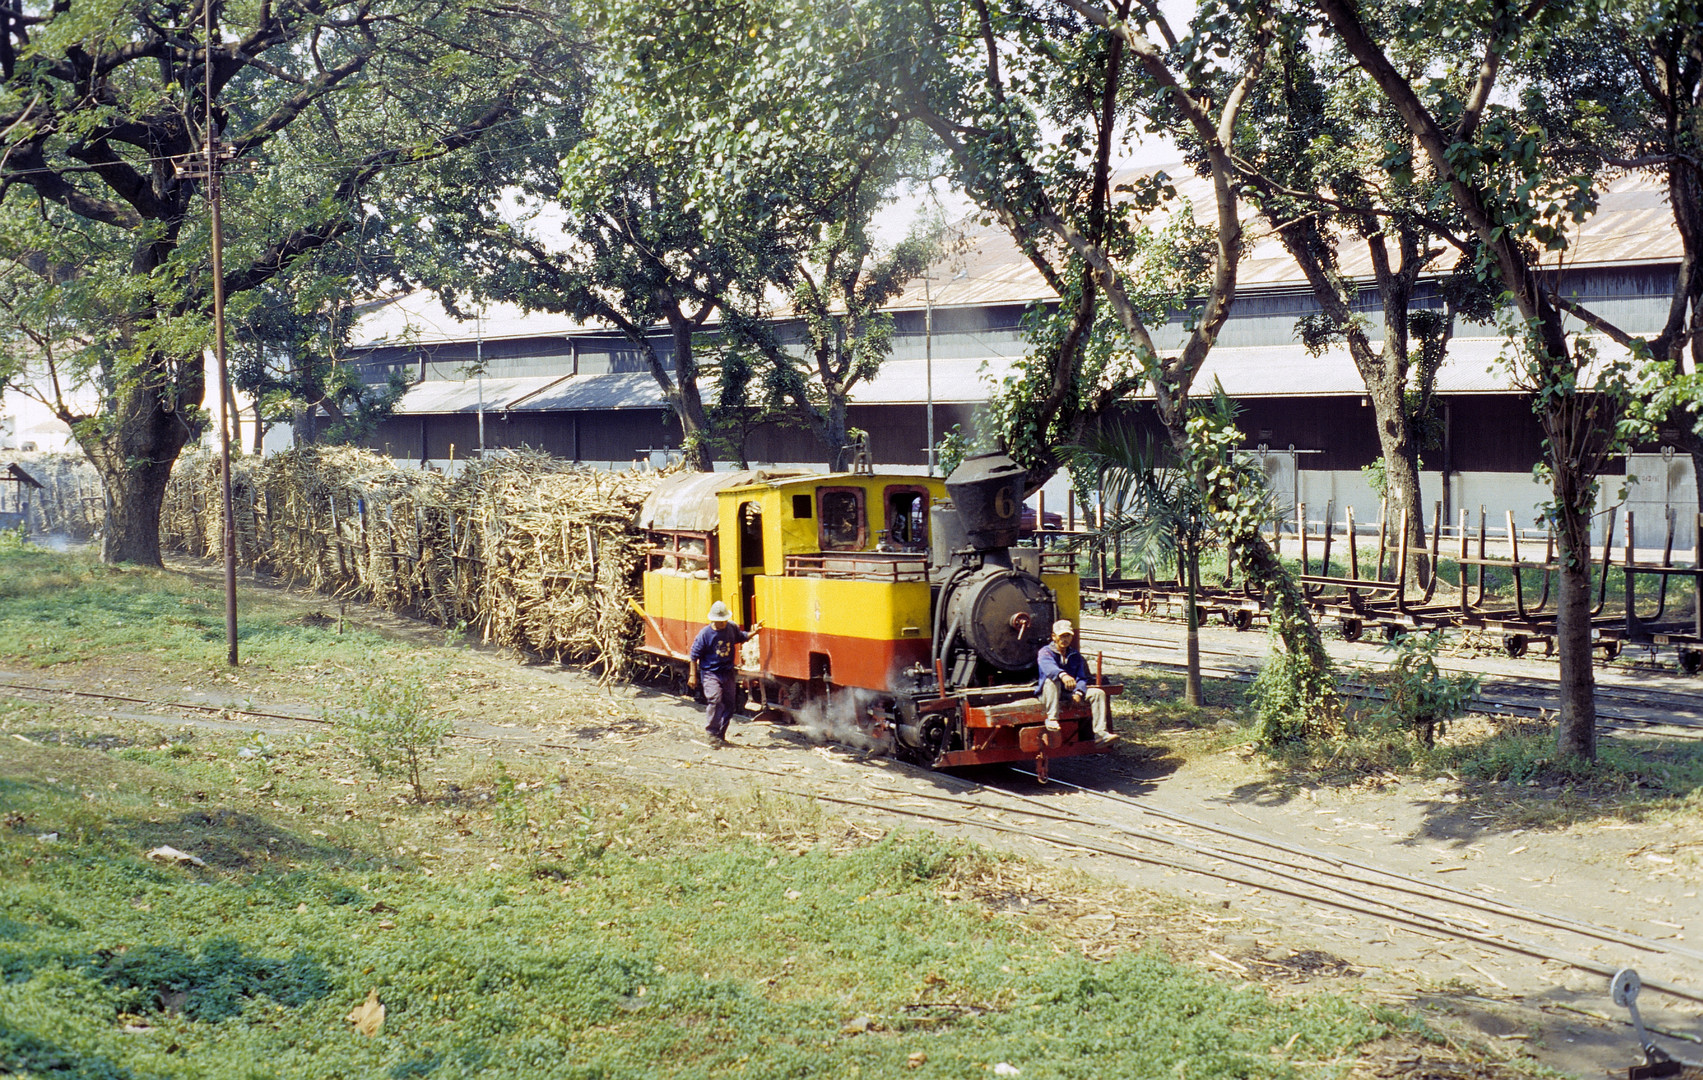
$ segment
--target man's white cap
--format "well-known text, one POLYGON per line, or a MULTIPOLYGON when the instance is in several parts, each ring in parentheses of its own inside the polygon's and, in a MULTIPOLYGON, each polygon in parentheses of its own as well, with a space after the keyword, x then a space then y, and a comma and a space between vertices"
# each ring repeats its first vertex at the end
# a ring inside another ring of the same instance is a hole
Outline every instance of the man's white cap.
POLYGON ((1062 619, 1055 621, 1052 627, 1052 635, 1057 636, 1063 634, 1070 634, 1074 636, 1074 627, 1072 623, 1069 619, 1062 619))
POLYGON ((709 610, 707 617, 709 621, 725 621, 731 619, 731 612, 728 606, 722 601, 717 601, 712 604, 709 610))

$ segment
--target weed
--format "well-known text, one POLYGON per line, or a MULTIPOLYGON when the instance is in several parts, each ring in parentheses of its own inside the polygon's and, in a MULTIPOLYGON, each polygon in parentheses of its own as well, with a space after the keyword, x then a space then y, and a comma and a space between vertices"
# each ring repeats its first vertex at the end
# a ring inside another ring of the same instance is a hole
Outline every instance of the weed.
POLYGON ((436 711, 424 679, 413 673, 380 675, 363 689, 359 707, 339 710, 329 717, 351 731, 353 745, 375 772, 382 776, 400 775, 409 781, 417 801, 424 802, 426 797, 420 771, 422 762, 439 747, 454 726, 450 719, 436 711))
POLYGON ((1395 653, 1395 658, 1383 680, 1386 691, 1385 701, 1371 712, 1371 716, 1415 731, 1427 748, 1434 745, 1436 731, 1448 722, 1462 715, 1477 694, 1482 681, 1480 676, 1469 674, 1446 676, 1439 669, 1435 659, 1442 640, 1441 631, 1403 634, 1384 648, 1395 653))

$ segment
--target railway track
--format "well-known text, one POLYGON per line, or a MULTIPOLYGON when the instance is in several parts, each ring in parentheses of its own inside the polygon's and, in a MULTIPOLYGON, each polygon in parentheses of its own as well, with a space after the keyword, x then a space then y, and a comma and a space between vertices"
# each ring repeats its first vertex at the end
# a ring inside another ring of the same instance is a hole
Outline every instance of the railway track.
MULTIPOLYGON (((1140 800, 1054 778, 1045 799, 1018 789, 1026 780, 1002 786, 891 763, 897 778, 927 782, 907 786, 886 772, 812 776, 813 790, 802 785, 796 773, 741 763, 717 756, 716 768, 770 777, 768 790, 855 810, 1026 838, 1187 877, 1233 886, 1309 909, 1326 909, 1441 942, 1453 942, 1568 968, 1607 980, 1620 965, 1589 956, 1591 949, 1609 947, 1638 961, 1646 989, 1691 1006, 1703 1005, 1703 950, 1546 910, 1310 848, 1148 804, 1140 800)), ((325 725, 324 718, 6 681, 0 688, 29 694, 103 700, 172 712, 325 725)), ((596 746, 541 743, 518 736, 457 734, 457 738, 486 743, 511 742, 589 754, 596 746)), ((1669 1030, 1665 1034, 1703 1044, 1703 1036, 1669 1030)), ((678 779, 660 774, 655 778, 667 784, 678 779)))
MULTIPOLYGON (((828 780, 829 792, 778 786, 769 790, 849 808, 1024 837, 1117 860, 1240 887, 1301 904, 1330 909, 1430 938, 1461 943, 1569 968, 1608 981, 1621 966, 1586 955, 1591 948, 1609 946, 1636 957, 1642 971, 1656 969, 1675 977, 1644 979, 1644 986, 1678 1002, 1703 1005, 1703 951, 1557 913, 1533 908, 1237 829, 1148 806, 1138 800, 1053 779, 1069 795, 1042 799, 995 784, 927 774, 930 785, 956 788, 955 794, 847 780, 828 780), (988 811, 1012 815, 1015 820, 987 820, 988 811)), ((795 774, 721 760, 716 766, 797 783, 795 774)), ((1703 1044, 1703 1036, 1669 1031, 1672 1036, 1703 1044)))
MULTIPOLYGON (((1644 732, 1679 739, 1703 739, 1703 693, 1686 688, 1655 689, 1598 682, 1597 706, 1600 729, 1606 733, 1644 732)), ((1179 640, 1157 632, 1143 633, 1129 627, 1132 619, 1082 616, 1085 652, 1102 652, 1108 665, 1156 667, 1179 672, 1186 670, 1179 640)), ((1488 715, 1539 717, 1554 714, 1555 681, 1533 674, 1511 674, 1484 664, 1456 663, 1456 670, 1476 672, 1484 677, 1480 695, 1473 702, 1474 711, 1488 715)), ((1263 634, 1249 638, 1249 649, 1216 648, 1210 639, 1203 638, 1201 649, 1202 675, 1231 682, 1251 682, 1258 670, 1266 646, 1263 634)), ((1335 659, 1373 668, 1387 667, 1389 663, 1367 647, 1336 654, 1335 659)), ((1375 688, 1351 679, 1344 681, 1343 692, 1356 698, 1381 699, 1382 693, 1375 688)))

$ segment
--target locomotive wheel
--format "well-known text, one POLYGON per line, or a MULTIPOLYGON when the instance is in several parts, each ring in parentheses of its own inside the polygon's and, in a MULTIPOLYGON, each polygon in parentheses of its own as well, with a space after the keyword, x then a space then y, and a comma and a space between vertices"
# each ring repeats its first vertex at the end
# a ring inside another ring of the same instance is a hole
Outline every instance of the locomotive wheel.
POLYGON ((948 735, 946 718, 939 714, 932 714, 921 723, 920 748, 914 752, 918 764, 931 765, 945 751, 948 735))
POLYGON ((1254 613, 1246 608, 1235 610, 1233 617, 1233 625, 1238 632, 1244 632, 1250 629, 1253 624, 1254 613))
POLYGON ((1394 642, 1403 636, 1408 632, 1408 628, 1399 624, 1391 623, 1387 623, 1383 625, 1383 635, 1386 642, 1394 642))
POLYGON ((1364 629, 1362 621, 1358 619, 1343 619, 1340 628, 1342 636, 1345 641, 1352 642, 1358 641, 1361 637, 1364 629))
POLYGON ((1517 658, 1522 657, 1526 654, 1529 643, 1528 637, 1523 634, 1507 634, 1503 636, 1502 643, 1504 650, 1510 657, 1517 658))
POLYGON ((1678 663, 1682 672, 1688 675, 1695 675, 1703 670, 1703 650, 1681 648, 1678 652, 1678 663))
POLYGON ((1623 643, 1618 639, 1610 639, 1599 643, 1602 649, 1605 662, 1614 660, 1618 658, 1622 650, 1623 643))
POLYGON ((1112 615, 1116 613, 1120 606, 1120 599, 1110 596, 1106 596, 1099 599, 1099 604, 1102 614, 1107 615, 1112 615))

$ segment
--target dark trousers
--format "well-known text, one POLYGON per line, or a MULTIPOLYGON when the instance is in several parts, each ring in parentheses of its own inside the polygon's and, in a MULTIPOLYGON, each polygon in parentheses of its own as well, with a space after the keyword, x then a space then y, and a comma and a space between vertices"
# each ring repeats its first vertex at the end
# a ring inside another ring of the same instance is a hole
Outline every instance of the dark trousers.
POLYGON ((718 673, 702 672, 702 683, 706 704, 706 732, 717 738, 724 738, 736 700, 737 691, 735 677, 732 673, 718 673))

